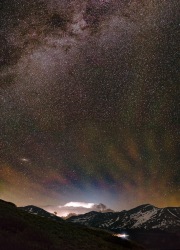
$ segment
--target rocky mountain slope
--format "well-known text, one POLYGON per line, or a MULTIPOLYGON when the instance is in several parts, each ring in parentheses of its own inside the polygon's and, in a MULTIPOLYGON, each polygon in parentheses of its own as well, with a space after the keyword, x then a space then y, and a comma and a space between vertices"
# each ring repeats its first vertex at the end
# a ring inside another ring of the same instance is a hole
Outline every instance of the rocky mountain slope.
POLYGON ((112 212, 106 213, 91 212, 83 215, 75 216, 68 219, 68 221, 88 226, 105 229, 113 231, 118 232, 124 229, 143 229, 148 230, 157 229, 169 231, 176 231, 180 230, 180 208, 171 207, 163 208, 158 208, 148 204, 144 204, 128 211, 117 212, 113 213, 112 212))

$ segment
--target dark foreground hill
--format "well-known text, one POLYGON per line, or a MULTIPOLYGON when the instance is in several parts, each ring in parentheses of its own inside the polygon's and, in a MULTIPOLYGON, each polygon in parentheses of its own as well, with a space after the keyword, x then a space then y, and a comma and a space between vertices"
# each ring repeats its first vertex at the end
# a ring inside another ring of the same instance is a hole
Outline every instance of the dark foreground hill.
POLYGON ((143 248, 130 241, 119 239, 121 238, 113 237, 110 233, 99 230, 95 230, 79 225, 75 225, 71 223, 64 221, 59 218, 58 221, 48 218, 28 213, 28 212, 18 208, 13 204, 0 200, 0 249, 3 250, 72 250, 84 250, 82 249, 91 250, 108 250, 143 249, 143 248))

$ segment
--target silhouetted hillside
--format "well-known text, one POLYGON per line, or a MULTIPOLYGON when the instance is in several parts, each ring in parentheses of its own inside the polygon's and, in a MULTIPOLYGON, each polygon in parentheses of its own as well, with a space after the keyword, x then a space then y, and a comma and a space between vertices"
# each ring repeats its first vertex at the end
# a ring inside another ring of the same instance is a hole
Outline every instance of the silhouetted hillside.
POLYGON ((50 218, 42 217, 38 215, 31 214, 18 208, 13 204, 0 200, 0 249, 3 250, 65 250, 86 249, 86 250, 95 249, 106 250, 137 249, 144 249, 130 241, 123 240, 113 236, 107 232, 99 230, 95 230, 88 228, 82 226, 74 225, 63 220, 55 221, 50 218))

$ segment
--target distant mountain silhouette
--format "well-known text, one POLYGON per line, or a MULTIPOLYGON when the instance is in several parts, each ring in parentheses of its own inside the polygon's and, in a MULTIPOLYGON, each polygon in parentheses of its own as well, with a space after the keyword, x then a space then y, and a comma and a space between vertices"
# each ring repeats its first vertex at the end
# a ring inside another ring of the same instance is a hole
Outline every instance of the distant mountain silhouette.
POLYGON ((62 221, 62 219, 54 214, 48 212, 43 209, 33 205, 28 205, 30 206, 20 207, 18 208, 21 209, 29 213, 43 217, 52 219, 53 220, 58 221, 62 221))

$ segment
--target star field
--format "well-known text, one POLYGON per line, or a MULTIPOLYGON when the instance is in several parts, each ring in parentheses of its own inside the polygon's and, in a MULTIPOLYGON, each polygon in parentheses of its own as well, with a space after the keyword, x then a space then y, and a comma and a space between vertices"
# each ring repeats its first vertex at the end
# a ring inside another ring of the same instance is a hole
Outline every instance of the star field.
POLYGON ((0 6, 0 40, 2 45, 0 52, 0 149, 0 195, 2 199, 13 201, 18 205, 34 204, 39 206, 65 204, 71 201, 97 203, 101 202, 116 210, 127 209, 140 204, 149 203, 158 206, 178 206, 180 202, 180 182, 178 146, 179 140, 179 88, 178 84, 179 76, 179 38, 178 1, 155 1, 121 0, 104 1, 96 0, 56 1, 46 0, 40 1, 12 0, 9 4, 2 2, 0 6))

